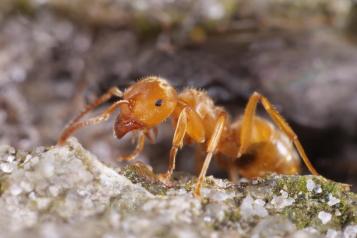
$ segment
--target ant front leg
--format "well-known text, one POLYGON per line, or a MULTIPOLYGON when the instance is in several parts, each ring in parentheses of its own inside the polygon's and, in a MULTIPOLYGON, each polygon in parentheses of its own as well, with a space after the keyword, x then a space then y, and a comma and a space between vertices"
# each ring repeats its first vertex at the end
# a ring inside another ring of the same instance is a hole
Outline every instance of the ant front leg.
POLYGON ((148 130, 141 130, 138 132, 137 139, 137 143, 136 147, 133 152, 129 155, 123 156, 118 158, 120 159, 117 160, 128 161, 134 160, 142 151, 143 151, 145 143, 145 137, 147 137, 152 144, 155 143, 156 138, 158 133, 158 131, 156 127, 153 128, 148 130), (150 134, 151 130, 153 130, 154 136, 154 137, 150 134))
POLYGON ((77 121, 80 119, 77 119, 73 124, 73 122, 68 126, 65 129, 62 133, 58 141, 58 145, 63 145, 66 140, 77 130, 83 127, 89 126, 90 125, 94 125, 104 121, 108 120, 110 115, 122 104, 128 104, 129 102, 125 100, 121 100, 114 103, 101 114, 99 116, 82 121, 77 121))
POLYGON ((145 133, 143 131, 139 131, 139 135, 138 135, 136 148, 134 150, 130 155, 122 156, 124 157, 119 157, 118 160, 126 161, 130 161, 134 159, 141 153, 144 148, 145 140, 145 133))
POLYGON ((77 123, 81 118, 89 112, 93 110, 110 99, 114 96, 120 97, 124 96, 120 89, 116 87, 112 87, 104 94, 92 103, 87 105, 86 106, 82 112, 74 118, 71 122, 67 124, 58 141, 58 144, 63 144, 65 141, 72 133, 68 133, 75 127, 73 125, 77 123))
POLYGON ((201 191, 201 187, 206 174, 212 157, 216 150, 219 142, 221 138, 223 130, 226 123, 226 115, 222 113, 218 118, 217 122, 216 122, 214 130, 212 135, 208 143, 207 152, 206 158, 205 159, 197 182, 195 188, 194 194, 196 197, 200 197, 201 191))
POLYGON ((294 144, 297 150, 304 162, 310 172, 314 175, 318 175, 318 173, 311 163, 306 154, 296 134, 284 119, 266 97, 256 92, 254 92, 250 98, 245 109, 242 122, 241 137, 241 143, 238 154, 238 158, 245 153, 248 148, 250 144, 253 124, 254 117, 256 112, 256 107, 259 101, 261 102, 264 108, 274 122, 288 137, 294 144))
POLYGON ((156 141, 158 135, 158 131, 157 127, 155 127, 148 130, 145 130, 144 133, 146 137, 147 138, 148 138, 151 144, 154 144, 156 141))
POLYGON ((86 106, 83 111, 70 122, 67 126, 68 127, 69 127, 74 123, 80 120, 84 115, 93 110, 97 107, 111 99, 114 96, 121 98, 123 95, 122 91, 119 88, 115 87, 111 87, 107 92, 97 99, 92 103, 87 105, 86 106))

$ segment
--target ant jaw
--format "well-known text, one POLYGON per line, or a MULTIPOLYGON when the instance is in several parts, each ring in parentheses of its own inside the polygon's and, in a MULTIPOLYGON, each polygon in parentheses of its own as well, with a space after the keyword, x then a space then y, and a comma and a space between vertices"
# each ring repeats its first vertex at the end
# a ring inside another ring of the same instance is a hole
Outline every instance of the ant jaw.
POLYGON ((135 130, 142 129, 145 127, 143 123, 137 121, 131 118, 126 118, 118 117, 116 120, 114 127, 114 131, 115 135, 119 140, 129 132, 135 130))

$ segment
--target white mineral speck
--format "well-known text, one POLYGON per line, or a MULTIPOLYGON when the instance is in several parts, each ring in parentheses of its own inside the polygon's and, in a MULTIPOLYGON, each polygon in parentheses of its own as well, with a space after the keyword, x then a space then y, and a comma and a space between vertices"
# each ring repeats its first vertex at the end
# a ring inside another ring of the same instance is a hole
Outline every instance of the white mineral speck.
POLYGON ((205 214, 206 214, 211 218, 214 220, 219 221, 223 221, 223 220, 225 216, 225 212, 224 209, 221 208, 223 207, 215 203, 214 204, 210 204, 206 206, 206 210, 205 214))
POLYGON ((206 13, 209 18, 217 20, 217 19, 221 19, 224 16, 225 12, 224 8, 223 7, 220 3, 213 1, 209 1, 208 5, 207 3, 206 6, 206 13))
POLYGON ((342 215, 340 211, 338 210, 336 210, 335 215, 337 216, 341 216, 342 215))
POLYGON ((316 193, 321 193, 322 191, 322 189, 320 185, 318 185, 315 190, 316 193))
POLYGON ((347 226, 344 231, 343 236, 345 238, 356 238, 357 236, 357 225, 349 225, 351 226, 347 226))
POLYGON ((31 157, 29 161, 29 166, 32 167, 36 165, 39 161, 39 158, 37 157, 31 157))
POLYGON ((28 195, 29 199, 34 200, 38 197, 36 196, 35 192, 32 192, 28 195))
POLYGON ((245 217, 250 217, 255 216, 264 217, 268 215, 268 211, 264 208, 265 203, 263 200, 259 199, 254 200, 249 194, 246 198, 244 198, 240 207, 242 216, 245 217))
POLYGON ((33 189, 33 185, 27 181, 21 181, 20 183, 20 187, 26 192, 28 193, 32 191, 33 189))
POLYGON ((292 205, 295 201, 295 199, 291 198, 288 197, 288 193, 286 191, 282 190, 280 191, 281 195, 282 196, 275 196, 274 194, 273 198, 270 203, 276 208, 279 209, 283 209, 285 207, 292 205))
POLYGON ((212 222, 213 219, 209 216, 205 216, 204 215, 203 220, 208 223, 212 222))
POLYGON ((59 192, 60 192, 60 188, 58 186, 52 185, 54 186, 50 186, 49 189, 50 194, 54 197, 58 196, 59 192))
POLYGON ((115 228, 119 227, 121 221, 120 220, 121 217, 119 213, 112 211, 109 216, 110 216, 109 219, 111 226, 113 226, 115 228))
POLYGON ((27 164, 32 158, 33 157, 29 154, 27 155, 26 156, 24 162, 24 164, 27 164))
POLYGON ((342 233, 338 231, 332 229, 328 229, 327 233, 326 234, 326 238, 342 238, 342 233))
POLYGON ((0 166, 0 170, 5 173, 10 173, 14 170, 15 166, 14 164, 8 163, 1 163, 0 166))
POLYGON ((42 174, 46 177, 50 177, 54 175, 54 168, 55 170, 53 162, 54 161, 48 160, 44 161, 42 161, 41 166, 41 170, 42 174))
POLYGON ((10 155, 6 157, 6 161, 9 162, 14 162, 15 158, 15 156, 11 155, 10 155))
POLYGON ((216 201, 222 201, 233 198, 234 197, 234 193, 230 193, 225 191, 213 190, 212 190, 207 197, 208 197, 213 200, 216 201))
POLYGON ((89 209, 93 208, 93 204, 92 200, 91 200, 88 198, 84 200, 83 203, 83 207, 86 209, 91 210, 89 209))
MULTIPOLYGON (((312 234, 310 235, 314 234, 318 234, 319 233, 318 230, 313 227, 309 226, 311 227, 307 227, 301 230, 302 231, 307 232, 304 234, 308 233, 306 234, 312 234)), ((305 237, 304 235, 303 237, 305 237)))
POLYGON ((217 179, 213 180, 216 186, 220 188, 225 188, 226 186, 226 182, 222 179, 217 179))
POLYGON ((50 204, 51 200, 48 198, 38 198, 34 201, 36 201, 37 208, 40 210, 42 210, 48 208, 48 207, 50 204))
POLYGON ((16 184, 12 184, 10 188, 10 192, 13 196, 17 196, 21 194, 22 192, 22 188, 16 184))
POLYGON ((211 190, 212 189, 206 188, 201 188, 201 193, 202 197, 209 197, 211 190))
POLYGON ((54 238, 58 238, 61 237, 61 236, 55 224, 48 223, 41 226, 41 228, 40 233, 42 237, 54 238))
POLYGON ((335 197, 330 193, 329 196, 329 200, 327 204, 330 206, 333 206, 339 203, 340 201, 341 200, 335 197))
POLYGON ((315 182, 311 179, 308 179, 307 182, 306 186, 308 191, 311 192, 313 191, 316 186, 315 182))
POLYGON ((332 216, 331 214, 323 211, 321 211, 320 213, 319 211, 318 218, 321 220, 322 224, 326 224, 331 220, 332 216))

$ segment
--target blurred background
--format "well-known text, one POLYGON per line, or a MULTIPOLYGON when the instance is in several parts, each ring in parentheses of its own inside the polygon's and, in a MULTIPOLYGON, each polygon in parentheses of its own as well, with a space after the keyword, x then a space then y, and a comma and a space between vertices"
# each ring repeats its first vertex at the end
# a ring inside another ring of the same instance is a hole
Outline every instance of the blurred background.
MULTIPOLYGON (((205 89, 218 105, 226 107, 234 119, 241 114, 252 91, 259 91, 271 100, 296 131, 312 162, 320 173, 330 179, 355 185, 352 189, 357 192, 357 2, 349 0, 332 1, 328 0, 179 0, 0 0, 0 144, 10 144, 20 149, 30 150, 39 145, 47 146, 54 145, 62 129, 85 105, 114 85, 123 89, 144 76, 155 75, 167 78, 178 90, 188 87, 205 89)), ((76 134, 82 144, 105 162, 118 166, 122 165, 115 159, 120 155, 124 155, 133 149, 130 135, 119 141, 112 136, 113 117, 109 122, 83 129, 76 134)), ((167 167, 168 157, 173 131, 169 123, 159 128, 159 136, 156 144, 147 144, 144 152, 139 159, 153 166, 155 171, 164 171, 167 167)), ((178 170, 194 172, 192 147, 188 146, 178 156, 178 170)), ((226 173, 213 164, 209 173, 221 177, 227 177, 226 173)), ((261 109, 260 114, 266 115, 261 109)))

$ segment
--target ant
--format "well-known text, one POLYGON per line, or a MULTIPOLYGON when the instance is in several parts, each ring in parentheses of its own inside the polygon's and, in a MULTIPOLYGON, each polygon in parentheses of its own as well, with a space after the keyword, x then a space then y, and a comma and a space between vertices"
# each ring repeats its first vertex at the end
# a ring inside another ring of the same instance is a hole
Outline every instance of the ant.
POLYGON ((151 139, 151 130, 157 133, 156 127, 167 119, 171 117, 175 129, 170 152, 168 169, 166 173, 158 174, 158 178, 165 183, 169 182, 175 167, 177 151, 186 143, 193 143, 197 144, 196 160, 202 164, 198 179, 195 186, 194 195, 200 198, 200 190, 211 160, 214 154, 222 155, 230 159, 225 164, 232 180, 236 178, 238 173, 249 178, 261 177, 268 173, 297 174, 300 169, 300 160, 296 152, 297 151, 310 172, 315 175, 319 175, 309 160, 295 133, 267 98, 258 93, 254 92, 249 99, 242 117, 232 123, 228 114, 222 107, 216 106, 211 98, 203 91, 192 89, 186 89, 179 93, 164 79, 150 75, 132 85, 123 92, 116 87, 112 88, 84 109, 64 130, 58 141, 59 146, 63 144, 74 132, 80 128, 106 121, 116 109, 120 109, 120 113, 117 117, 114 126, 114 134, 119 140, 130 131, 138 131, 138 140, 135 150, 124 160, 133 160, 143 149, 146 137, 151 139), (85 120, 79 121, 85 114, 113 97, 120 98, 98 116, 85 120), (256 116, 256 108, 259 101, 278 128, 266 119, 256 116), (203 161, 198 157, 204 153, 207 155, 203 161))

